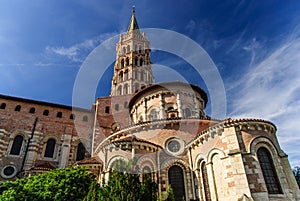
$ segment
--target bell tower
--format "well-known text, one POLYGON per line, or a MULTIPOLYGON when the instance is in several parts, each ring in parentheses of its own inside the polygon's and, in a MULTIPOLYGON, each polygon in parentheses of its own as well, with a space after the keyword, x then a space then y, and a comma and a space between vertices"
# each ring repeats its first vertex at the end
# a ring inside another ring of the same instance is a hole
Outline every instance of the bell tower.
POLYGON ((114 65, 114 74, 112 80, 112 87, 111 91, 110 96, 114 96, 132 94, 136 91, 154 82, 154 78, 152 72, 152 67, 150 59, 150 42, 146 38, 144 33, 140 33, 139 27, 135 15, 135 8, 133 7, 132 11, 132 15, 128 29, 126 34, 121 34, 119 41, 116 45, 116 61, 114 65))

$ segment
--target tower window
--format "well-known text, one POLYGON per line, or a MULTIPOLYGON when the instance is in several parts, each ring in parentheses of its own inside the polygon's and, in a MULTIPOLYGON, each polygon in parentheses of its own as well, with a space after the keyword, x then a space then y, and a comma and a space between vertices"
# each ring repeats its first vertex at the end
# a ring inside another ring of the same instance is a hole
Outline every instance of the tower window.
POLYGON ((130 51, 130 46, 128 44, 127 49, 127 53, 131 52, 130 51))
POLYGON ((141 57, 139 65, 140 66, 144 65, 143 64, 143 59, 141 57))
POLYGON ((135 66, 139 65, 138 64, 138 59, 139 58, 135 57, 134 62, 135 66))
POLYGON ((19 135, 18 135, 14 138, 13 142, 10 152, 11 155, 19 155, 22 147, 23 141, 24 140, 23 136, 19 135))
POLYGON ((2 103, 0 107, 0 109, 5 109, 6 107, 6 103, 2 103))
POLYGON ((56 118, 57 117, 58 118, 62 118, 62 112, 57 112, 56 118))
POLYGON ((21 111, 21 107, 22 106, 18 105, 15 107, 15 111, 19 111, 17 112, 21 111))
POLYGON ((85 115, 85 117, 84 115, 82 120, 85 122, 89 121, 88 120, 88 116, 85 115))
POLYGON ((110 108, 111 107, 107 106, 105 108, 105 113, 109 114, 110 112, 110 108))
POLYGON ((121 68, 124 68, 124 59, 122 59, 121 62, 121 68))
POLYGON ((49 110, 44 110, 43 114, 44 116, 48 116, 49 114, 49 110))
POLYGON ((123 52, 125 55, 126 51, 126 48, 124 46, 123 48, 123 52))
POLYGON ((279 181, 274 165, 270 152, 265 148, 263 147, 258 149, 257 154, 258 159, 263 175, 267 189, 270 195, 271 194, 282 194, 282 190, 279 181))
POLYGON ((33 106, 31 109, 30 107, 29 113, 30 113, 34 114, 35 112, 35 108, 33 106))
POLYGON ((129 58, 126 58, 126 66, 129 66, 129 58))
POLYGON ((70 117, 71 120, 75 120, 75 114, 71 114, 70 117))
POLYGON ((86 150, 83 144, 84 143, 79 143, 77 148, 76 161, 79 161, 84 159, 85 158, 85 154, 86 150))
POLYGON ((118 111, 119 111, 119 104, 115 104, 115 110, 118 111))
POLYGON ((50 139, 47 141, 44 157, 46 157, 53 158, 55 147, 56 142, 55 139, 50 139))

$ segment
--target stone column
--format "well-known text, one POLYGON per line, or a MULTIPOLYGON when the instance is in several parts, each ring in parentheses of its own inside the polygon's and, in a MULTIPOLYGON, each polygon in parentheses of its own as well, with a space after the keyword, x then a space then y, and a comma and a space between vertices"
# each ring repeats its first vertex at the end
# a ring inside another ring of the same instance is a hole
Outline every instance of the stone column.
POLYGON ((160 119, 162 119, 166 118, 164 108, 164 104, 163 95, 161 92, 159 95, 160 103, 159 101, 160 109, 160 119))
POLYGON ((176 95, 177 104, 178 108, 178 117, 182 117, 182 112, 181 103, 181 99, 179 91, 176 95))
POLYGON ((199 117, 200 116, 199 113, 199 108, 197 99, 196 95, 193 95, 193 100, 195 108, 195 112, 194 116, 199 117))
POLYGON ((145 123, 147 120, 147 101, 148 100, 144 99, 144 107, 143 120, 145 123))
POLYGON ((63 137, 63 141, 61 151, 61 159, 59 163, 59 168, 65 168, 68 164, 69 155, 70 151, 71 135, 64 134, 63 137))

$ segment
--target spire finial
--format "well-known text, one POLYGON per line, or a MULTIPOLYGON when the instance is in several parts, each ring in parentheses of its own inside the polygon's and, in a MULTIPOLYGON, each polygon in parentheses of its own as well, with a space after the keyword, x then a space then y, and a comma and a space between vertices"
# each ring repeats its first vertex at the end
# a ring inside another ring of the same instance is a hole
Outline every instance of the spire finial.
POLYGON ((135 5, 133 5, 132 8, 132 15, 135 15, 135 5))
POLYGON ((136 31, 139 33, 139 27, 137 23, 137 21, 135 17, 135 7, 133 4, 132 9, 132 15, 129 26, 128 27, 128 32, 131 31, 135 30, 136 31))

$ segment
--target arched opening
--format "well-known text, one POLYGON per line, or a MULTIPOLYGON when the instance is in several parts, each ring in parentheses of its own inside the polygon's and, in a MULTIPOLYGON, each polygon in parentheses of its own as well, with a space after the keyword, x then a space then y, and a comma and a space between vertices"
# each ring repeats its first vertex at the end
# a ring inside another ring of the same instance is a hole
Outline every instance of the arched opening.
POLYGON ((0 109, 5 109, 6 107, 6 103, 2 103, 0 107, 0 109))
POLYGON ((121 62, 121 68, 124 68, 124 59, 122 59, 121 62))
POLYGON ((56 118, 57 117, 58 118, 62 118, 62 112, 57 112, 56 118))
POLYGON ((15 107, 15 111, 19 111, 17 112, 21 111, 21 107, 22 106, 18 105, 15 107))
POLYGON ((123 54, 126 54, 126 49, 127 48, 123 47, 123 54))
POLYGON ((120 85, 117 89, 117 95, 122 95, 122 87, 120 85))
POLYGON ((191 110, 188 108, 187 107, 184 111, 185 113, 185 117, 191 117, 191 110))
POLYGON ((82 119, 84 122, 88 122, 88 116, 86 115, 85 116, 84 115, 82 119))
POLYGON ((129 66, 129 58, 126 58, 126 66, 129 66))
POLYGON ((55 139, 49 139, 47 142, 45 152, 44 157, 53 158, 54 154, 55 147, 56 141, 55 139))
POLYGON ((211 199, 209 184, 207 171, 206 164, 204 161, 201 165, 201 171, 202 183, 203 187, 204 195, 206 201, 210 201, 211 199))
POLYGON ((14 138, 13 143, 10 151, 10 155, 19 155, 21 150, 24 138, 23 136, 19 135, 18 135, 14 138))
POLYGON ((180 201, 184 198, 185 198, 184 178, 183 172, 182 168, 176 165, 175 165, 171 167, 170 168, 168 172, 169 186, 170 184, 173 190, 174 194, 174 196, 176 201, 180 201))
POLYGON ((85 158, 85 154, 86 150, 84 145, 82 144, 84 143, 79 143, 77 148, 76 161, 79 161, 84 159, 85 158))
POLYGON ((263 147, 258 149, 257 154, 258 159, 263 175, 267 189, 269 194, 282 194, 282 191, 277 174, 274 165, 271 154, 270 153, 266 148, 263 147))
POLYGON ((44 116, 48 116, 49 114, 49 110, 44 110, 43 114, 44 116))
POLYGON ((128 70, 125 70, 124 75, 124 81, 128 80, 128 70))
POLYGON ((138 64, 138 59, 139 58, 135 57, 134 62, 135 66, 139 65, 138 64))
POLYGON ((124 87, 124 95, 128 94, 128 84, 125 84, 124 87))
POLYGON ((141 57, 140 61, 139 66, 143 66, 143 59, 141 57))
POLYGON ((146 166, 144 168, 143 166, 142 173, 142 181, 144 182, 149 179, 151 179, 151 171, 150 167, 146 166))
POLYGON ((34 114, 35 112, 35 108, 33 106, 31 109, 30 107, 29 113, 30 113, 34 114))
POLYGON ((123 80, 123 72, 121 71, 119 75, 119 81, 122 82, 123 80))
POLYGON ((127 45, 127 53, 131 52, 130 51, 130 47, 131 46, 127 45))
POLYGON ((152 109, 150 112, 149 116, 151 121, 159 119, 158 118, 158 111, 156 109, 152 109))
POLYGON ((75 114, 71 114, 70 117, 71 120, 75 120, 75 114))

